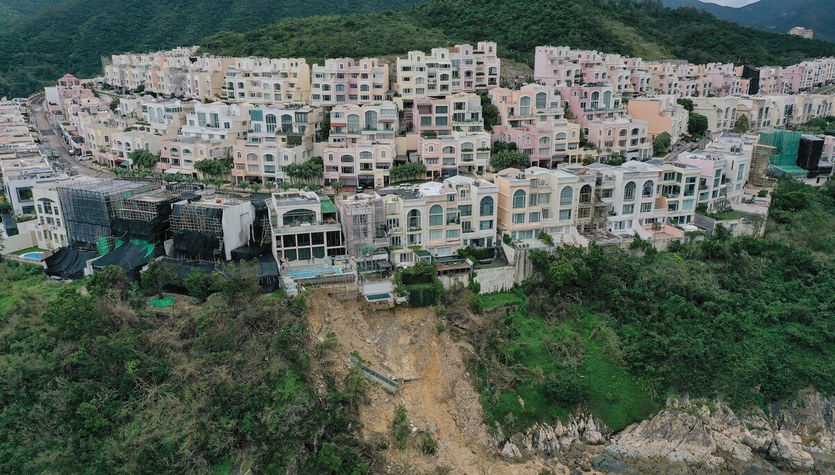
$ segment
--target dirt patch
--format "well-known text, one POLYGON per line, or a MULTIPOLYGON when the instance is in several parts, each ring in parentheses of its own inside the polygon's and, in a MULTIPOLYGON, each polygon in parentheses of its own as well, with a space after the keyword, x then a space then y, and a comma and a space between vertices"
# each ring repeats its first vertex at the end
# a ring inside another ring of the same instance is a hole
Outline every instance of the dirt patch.
POLYGON ((436 456, 426 456, 411 448, 402 451, 391 448, 385 451, 377 468, 383 473, 430 473, 437 468, 448 468, 455 474, 538 474, 544 466, 538 463, 512 464, 498 458, 483 418, 482 407, 477 393, 470 382, 463 356, 471 350, 466 342, 457 341, 447 332, 438 333, 436 326, 438 321, 433 309, 399 307, 394 310, 376 311, 367 310, 357 301, 337 301, 321 290, 310 297, 309 326, 314 339, 325 338, 331 331, 337 335, 337 347, 332 353, 337 360, 333 367, 339 377, 348 373, 348 354, 356 351, 373 369, 402 381, 400 391, 395 395, 391 395, 378 386, 367 382, 370 402, 360 410, 364 439, 371 441, 385 440, 393 447, 392 424, 396 407, 402 403, 407 408, 409 425, 415 431, 429 431, 439 443, 436 456))

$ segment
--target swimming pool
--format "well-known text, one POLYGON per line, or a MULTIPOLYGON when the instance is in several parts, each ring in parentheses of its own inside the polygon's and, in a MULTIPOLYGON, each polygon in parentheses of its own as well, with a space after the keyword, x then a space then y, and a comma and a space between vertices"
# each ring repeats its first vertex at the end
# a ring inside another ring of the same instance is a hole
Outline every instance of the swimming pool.
POLYGON ((368 301, 385 300, 389 299, 390 298, 390 294, 386 293, 381 294, 367 295, 366 297, 368 301))
POLYGON ((295 280, 313 278, 323 275, 340 275, 343 273, 341 268, 337 267, 327 267, 329 268, 317 269, 313 269, 294 271, 287 272, 287 276, 295 280))
POLYGON ((23 254, 20 257, 24 259, 36 262, 40 262, 42 260, 40 252, 31 252, 23 254))

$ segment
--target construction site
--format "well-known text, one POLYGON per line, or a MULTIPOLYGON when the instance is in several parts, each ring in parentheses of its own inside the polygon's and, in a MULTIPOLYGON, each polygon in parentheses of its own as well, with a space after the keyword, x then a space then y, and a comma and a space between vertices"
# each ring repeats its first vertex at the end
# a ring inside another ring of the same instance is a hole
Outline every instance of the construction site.
POLYGON ((370 194, 356 194, 344 198, 340 203, 340 220, 343 225, 346 249, 349 254, 355 257, 358 273, 363 274, 374 274, 380 276, 389 274, 392 268, 388 255, 389 241, 386 217, 383 201, 370 194))

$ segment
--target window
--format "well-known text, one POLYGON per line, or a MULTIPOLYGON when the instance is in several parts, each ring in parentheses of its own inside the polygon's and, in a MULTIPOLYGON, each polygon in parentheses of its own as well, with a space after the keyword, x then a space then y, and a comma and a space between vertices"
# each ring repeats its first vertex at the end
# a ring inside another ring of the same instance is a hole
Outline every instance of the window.
POLYGON ((493 198, 488 196, 481 199, 480 204, 480 216, 492 216, 494 212, 494 202, 493 198))
POLYGON ((461 205, 460 204, 459 209, 460 216, 465 217, 471 216, 472 214, 472 206, 470 205, 461 205))
POLYGON ((443 208, 439 205, 435 205, 430 208, 429 215, 429 226, 436 226, 443 225, 443 208))
POLYGON ((571 205, 573 200, 573 189, 569 186, 564 186, 560 193, 560 205, 571 205))
POLYGON ((538 212, 534 212, 529 214, 529 222, 533 223, 537 223, 540 222, 540 213, 538 212))
POLYGON ((547 95, 545 92, 541 92, 536 94, 536 100, 535 105, 537 110, 540 111, 546 109, 547 105, 547 95))
POLYGON ((267 114, 265 118, 266 124, 266 131, 270 133, 274 133, 276 131, 277 123, 277 117, 273 114, 267 114))
POLYGON ((526 96, 525 96, 520 99, 520 116, 529 116, 531 113, 531 98, 526 96))
POLYGON ((482 230, 489 230, 493 228, 493 221, 491 220, 482 220, 484 221, 480 221, 480 224, 479 229, 482 230))
POLYGON ((612 198, 613 194, 613 189, 609 188, 605 189, 604 188, 601 192, 601 198, 612 198))
POLYGON ((654 182, 650 180, 644 183, 642 193, 642 197, 645 198, 652 197, 654 193, 655 186, 654 182))
POLYGON ((572 210, 561 210, 559 213, 559 219, 560 221, 569 220, 571 219, 571 216, 572 210))
POLYGON ((523 224, 524 222, 525 217, 524 213, 517 213, 512 215, 512 223, 515 224, 523 224))
POLYGON ((441 230, 433 230, 429 232, 429 240, 431 241, 435 241, 442 240, 443 238, 443 231, 441 230))
POLYGON ((633 214, 634 212, 634 205, 632 204, 627 204, 623 206, 622 210, 622 214, 625 215, 633 214))
POLYGON ((513 205, 512 207, 517 209, 520 208, 525 208, 526 194, 524 190, 517 190, 513 196, 513 205))
POLYGON ((359 115, 352 114, 347 116, 347 126, 349 134, 354 134, 360 132, 360 120, 359 115))
POLYGON ((652 203, 642 203, 640 209, 641 212, 644 213, 651 212, 652 210, 652 203))
POLYGON ((460 236, 460 230, 454 229, 452 230, 448 230, 447 233, 447 239, 452 239, 461 237, 460 236))
POLYGON ((633 181, 626 184, 624 191, 624 201, 632 201, 635 199, 636 189, 636 185, 633 181))
POLYGON ((377 111, 370 110, 365 112, 365 125, 367 129, 372 130, 376 130, 377 126, 378 118, 377 111))
POLYGON ((422 226, 421 221, 421 214, 419 210, 414 209, 408 212, 407 219, 407 223, 409 228, 419 228, 422 226))

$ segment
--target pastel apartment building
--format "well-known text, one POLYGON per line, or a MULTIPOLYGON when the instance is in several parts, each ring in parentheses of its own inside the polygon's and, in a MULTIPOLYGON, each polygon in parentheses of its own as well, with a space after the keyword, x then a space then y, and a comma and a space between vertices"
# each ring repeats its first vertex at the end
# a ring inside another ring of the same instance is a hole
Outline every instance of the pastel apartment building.
POLYGON ((581 67, 579 58, 575 52, 568 47, 540 46, 535 49, 535 57, 534 76, 536 81, 545 85, 552 86, 571 86, 583 82, 583 71, 581 67))
POLYGON ((219 160, 224 159, 228 154, 231 156, 234 141, 230 139, 225 140, 178 136, 173 138, 165 139, 161 141, 160 161, 156 167, 167 174, 181 174, 197 178, 203 178, 203 174, 194 168, 197 162, 208 159, 219 160))
POLYGON ((421 97, 442 97, 463 92, 473 93, 478 92, 485 92, 500 85, 501 63, 497 53, 497 45, 493 42, 479 42, 476 47, 468 44, 458 45, 448 48, 433 48, 428 55, 421 51, 409 51, 406 58, 398 58, 396 65, 397 74, 396 81, 396 92, 406 103, 421 97))
POLYGON ((726 205, 740 203, 744 192, 744 187, 751 169, 751 158, 757 137, 737 134, 726 134, 721 137, 709 143, 704 150, 695 152, 684 152, 677 157, 677 162, 696 167, 700 170, 700 184, 698 194, 698 203, 706 205, 708 211, 715 211, 726 205))
POLYGON ((496 242, 498 206, 498 186, 484 179, 461 176, 454 176, 444 180, 444 185, 455 190, 457 194, 457 200, 462 231, 463 245, 468 246, 492 248, 496 242))
POLYGON ((666 202, 660 196, 658 189, 661 170, 658 166, 636 161, 629 161, 618 167, 603 164, 595 163, 588 166, 589 173, 593 173, 598 177, 601 188, 601 200, 610 206, 608 222, 609 231, 619 235, 633 235, 646 226, 659 221, 663 221, 667 212, 666 202))
POLYGON ((130 160, 131 153, 140 149, 148 151, 153 154, 159 154, 161 150, 161 145, 162 141, 165 137, 145 131, 137 130, 124 131, 113 134, 110 152, 110 164, 112 167, 119 166, 133 166, 130 160))
POLYGON ((253 106, 249 104, 227 104, 220 102, 216 102, 209 104, 195 104, 193 111, 186 116, 186 120, 181 129, 181 134, 185 137, 197 137, 210 140, 243 139, 250 127, 250 116, 249 112, 253 106))
POLYGON ((340 104, 374 104, 386 100, 390 85, 389 80, 389 67, 376 58, 365 58, 358 60, 350 58, 340 58, 336 59, 326 59, 323 65, 313 64, 312 69, 312 78, 310 103, 316 106, 324 106, 328 107, 340 104))
POLYGON ((425 164, 428 176, 433 178, 454 176, 461 173, 480 174, 488 167, 491 144, 491 135, 484 130, 480 98, 476 94, 460 93, 442 98, 419 98, 414 102, 413 113, 415 132, 419 136, 417 145, 419 159, 425 164))
POLYGON ((308 261, 312 259, 345 255, 345 246, 337 208, 328 198, 313 192, 302 191, 275 192, 267 203, 269 222, 271 231, 273 255, 276 261, 283 264, 296 261, 308 261))
POLYGON ((279 104, 302 104, 308 101, 311 91, 310 68, 304 58, 284 58, 276 59, 257 57, 235 58, 234 62, 225 70, 225 84, 221 91, 221 98, 231 102, 248 103, 256 105, 279 104))
POLYGON ((250 128, 246 140, 237 140, 233 148, 233 166, 232 175, 236 182, 248 181, 261 183, 272 182, 280 184, 290 178, 286 173, 288 166, 293 163, 302 163, 313 157, 313 142, 323 120, 322 108, 306 106, 272 105, 252 108, 249 112, 250 120, 250 128))
POLYGON ((498 190, 498 230, 500 235, 507 235, 515 240, 536 239, 542 231, 551 236, 555 243, 583 244, 578 232, 577 226, 579 220, 588 221, 593 219, 594 194, 595 178, 555 169, 550 170, 539 167, 532 167, 525 170, 510 168, 499 172, 493 177, 498 190), (584 212, 580 213, 582 202, 584 212))
POLYGON ((184 89, 187 68, 197 51, 197 46, 150 53, 128 53, 111 55, 104 67, 104 81, 119 90, 128 91, 135 90, 143 84, 148 91, 168 95, 179 95, 184 93, 184 89))
POLYGON ((631 99, 628 104, 627 111, 630 117, 647 123, 648 138, 651 142, 659 135, 665 132, 670 135, 672 144, 677 143, 683 135, 688 132, 689 112, 682 106, 677 103, 677 97, 670 95, 660 95, 658 96, 644 96, 631 99))
POLYGON ((451 256, 464 245, 457 190, 445 184, 436 182, 426 182, 415 188, 384 188, 377 192, 383 198, 390 239, 392 263, 396 265, 404 264, 408 265, 415 262, 414 252, 407 247, 419 246, 436 257, 451 256))
POLYGON ((490 92, 491 101, 498 107, 501 124, 493 127, 493 141, 515 142, 518 149, 530 155, 533 165, 549 168, 554 164, 563 163, 575 163, 582 159, 583 154, 580 148, 580 125, 570 122, 564 118, 563 102, 558 94, 548 87, 534 84, 527 84, 516 90, 497 88, 490 92))
POLYGON ((346 187, 360 187, 367 189, 386 187, 389 183, 389 171, 393 165, 397 152, 395 141, 399 123, 397 105, 390 101, 384 101, 375 105, 346 104, 334 106, 330 114, 331 129, 328 143, 323 147, 324 173, 325 184, 331 184, 337 182, 346 187))
POLYGON ((226 84, 226 71, 235 63, 235 58, 223 57, 218 57, 207 55, 192 58, 192 63, 188 68, 186 72, 185 83, 185 97, 196 99, 203 101, 208 100, 215 100, 220 97, 226 84))
POLYGON ((164 100, 156 99, 141 102, 140 107, 142 121, 146 123, 151 132, 160 135, 176 135, 180 130, 186 120, 186 116, 194 110, 195 104, 192 102, 186 102, 175 99, 164 100))

